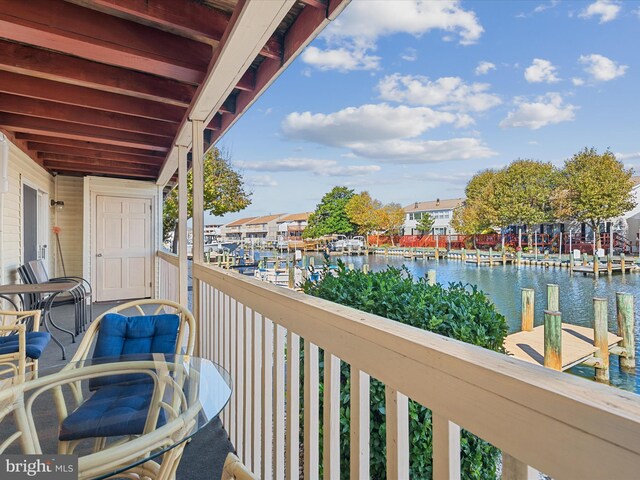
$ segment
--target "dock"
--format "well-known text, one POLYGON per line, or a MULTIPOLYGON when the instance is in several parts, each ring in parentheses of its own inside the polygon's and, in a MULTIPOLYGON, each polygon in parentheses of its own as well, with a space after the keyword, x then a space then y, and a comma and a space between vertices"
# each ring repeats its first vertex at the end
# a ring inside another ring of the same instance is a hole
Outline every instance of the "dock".
MULTIPOLYGON (((620 263, 616 264, 612 264, 610 269, 607 264, 600 264, 597 266, 599 274, 607 274, 610 272, 618 272, 625 273, 630 272, 636 267, 632 264, 625 264, 624 267, 620 263)), ((573 270, 574 273, 592 274, 596 273, 593 264, 586 265, 588 266, 580 265, 574 265, 573 270)))
MULTIPOLYGON (((577 365, 584 363, 593 357, 598 348, 594 344, 594 329, 586 327, 562 323, 562 372, 577 365)), ((526 362, 544 366, 544 326, 541 325, 530 331, 522 331, 507 336, 504 343, 504 347, 508 354, 526 362)), ((610 349, 616 346, 621 342, 623 338, 607 331, 608 337, 607 342, 610 349)))

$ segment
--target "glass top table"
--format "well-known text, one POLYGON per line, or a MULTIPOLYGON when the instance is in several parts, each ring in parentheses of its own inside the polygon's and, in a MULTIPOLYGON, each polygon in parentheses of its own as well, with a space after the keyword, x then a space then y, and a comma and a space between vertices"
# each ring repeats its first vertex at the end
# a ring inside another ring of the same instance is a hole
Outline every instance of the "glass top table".
POLYGON ((204 427, 224 409, 231 395, 231 379, 226 371, 209 360, 191 356, 148 354, 92 359, 39 370, 36 379, 30 373, 23 379, 6 380, 0 386, 0 454, 72 454, 78 457, 79 479, 103 479, 126 471, 156 479, 173 478, 186 441, 204 427))

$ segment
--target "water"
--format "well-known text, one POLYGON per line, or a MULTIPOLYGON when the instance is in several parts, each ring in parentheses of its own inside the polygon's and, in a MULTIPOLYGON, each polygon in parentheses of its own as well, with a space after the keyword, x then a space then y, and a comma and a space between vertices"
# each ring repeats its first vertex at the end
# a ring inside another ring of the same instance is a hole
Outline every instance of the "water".
MULTIPOLYGON (((617 332, 615 304, 616 291, 635 294, 635 311, 636 359, 640 359, 640 274, 636 273, 627 274, 601 275, 598 279, 580 274, 571 277, 567 269, 526 266, 478 266, 455 260, 406 260, 400 257, 372 256, 332 257, 332 264, 338 257, 360 269, 364 263, 369 263, 371 271, 377 271, 385 268, 389 265, 398 267, 405 265, 415 278, 424 277, 429 269, 435 269, 438 282, 446 285, 450 282, 461 282, 474 285, 487 294, 498 310, 506 318, 510 333, 520 330, 521 314, 521 288, 533 288, 535 292, 535 325, 541 325, 543 321, 543 311, 546 307, 546 284, 558 284, 560 293, 560 308, 563 322, 593 327, 593 297, 608 298, 609 318, 609 331, 617 332)), ((610 374, 611 384, 623 389, 640 393, 640 376, 634 373, 625 373, 620 370, 617 356, 611 355, 610 374)), ((594 368, 576 367, 569 372, 593 379, 594 368)), ((316 260, 316 266, 323 261, 319 256, 316 260)))

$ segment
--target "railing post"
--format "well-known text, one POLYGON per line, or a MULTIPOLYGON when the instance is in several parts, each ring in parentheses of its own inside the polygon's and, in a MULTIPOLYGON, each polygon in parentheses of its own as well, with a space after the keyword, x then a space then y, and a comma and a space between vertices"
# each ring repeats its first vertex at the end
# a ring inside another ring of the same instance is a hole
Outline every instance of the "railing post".
POLYGON ((433 476, 434 480, 455 480, 460 479, 461 475, 460 462, 460 427, 447 419, 432 411, 433 458, 433 476))
POLYGON ((351 384, 350 397, 350 478, 354 480, 369 480, 370 476, 369 470, 370 454, 370 379, 369 375, 352 366, 350 368, 350 379, 351 384))
POLYGON ((401 480, 409 478, 409 440, 408 417, 408 399, 405 395, 386 385, 385 390, 386 401, 385 405, 386 413, 386 426, 387 480, 401 480))
MULTIPOLYGON (((304 344, 304 453, 304 476, 305 480, 318 480, 319 476, 319 394, 318 347, 305 339, 304 344)), ((263 476, 265 479, 270 477, 263 476)))
POLYGON ((340 480, 340 359, 324 349, 324 383, 323 416, 323 476, 324 480, 340 480))
POLYGON ((539 480, 539 472, 533 468, 504 452, 502 454, 502 480, 539 480))
POLYGON ((286 463, 287 467, 286 478, 290 480, 298 479, 300 475, 299 468, 299 437, 300 429, 299 418, 300 396, 300 337, 289 330, 287 338, 287 397, 286 401, 287 429, 286 463))

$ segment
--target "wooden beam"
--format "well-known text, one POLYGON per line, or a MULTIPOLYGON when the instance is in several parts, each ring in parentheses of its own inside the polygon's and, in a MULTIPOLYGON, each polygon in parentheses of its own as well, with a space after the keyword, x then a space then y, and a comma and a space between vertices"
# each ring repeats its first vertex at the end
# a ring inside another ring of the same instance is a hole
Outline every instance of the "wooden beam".
POLYGON ((45 135, 57 135, 64 138, 110 144, 156 151, 166 152, 171 143, 170 139, 144 134, 121 131, 60 121, 18 115, 6 113, 0 113, 0 125, 14 132, 20 132, 45 135))
MULTIPOLYGON (((175 0, 70 0, 71 2, 133 21, 202 42, 208 43, 217 47, 223 36, 230 19, 231 15, 214 8, 211 8, 194 1, 184 2, 176 9, 175 0)), ((268 58, 274 56, 280 57, 282 53, 282 45, 279 39, 274 35, 259 53, 268 58)))
POLYGON ((0 128, 0 133, 2 133, 15 145, 24 153, 32 159, 36 163, 40 165, 43 163, 37 156, 36 152, 29 150, 27 146, 27 142, 17 137, 16 133, 10 131, 4 128, 0 128))
POLYGON ((235 88, 239 90, 246 91, 253 91, 255 88, 255 69, 249 69, 240 79, 235 88))
POLYGON ((171 104, 183 107, 188 107, 195 92, 195 87, 172 79, 162 78, 144 73, 102 64, 83 59, 2 40, 0 40, 0 70, 8 71, 69 84, 82 86, 159 102, 171 104))
POLYGON ((148 157, 160 160, 165 158, 164 152, 140 149, 102 143, 75 140, 61 137, 57 135, 50 136, 24 133, 19 132, 15 134, 15 138, 28 142, 35 142, 40 145, 59 146, 65 146, 73 148, 83 149, 95 151, 106 152, 122 153, 130 155, 148 157))
POLYGON ((26 2, 15 2, 11 0, 0 0, 0 30, 3 38, 58 51, 97 62, 145 72, 186 82, 198 83, 202 80, 212 53, 211 46, 106 14, 58 0, 30 0, 26 2))
POLYGON ((110 160, 124 162, 131 164, 142 165, 149 165, 159 167, 163 161, 163 157, 148 157, 115 152, 94 150, 38 143, 32 142, 27 142, 27 148, 38 153, 38 158, 45 158, 44 155, 58 155, 66 157, 65 159, 72 159, 84 158, 100 160, 110 160))
POLYGON ((44 167, 53 172, 66 173, 64 174, 74 173, 84 175, 106 175, 112 177, 123 177, 142 178, 151 180, 156 178, 156 175, 148 172, 120 171, 115 171, 99 167, 84 167, 80 166, 76 167, 70 167, 63 164, 47 163, 44 167))
POLYGON ((31 98, 79 106, 112 112, 171 122, 180 122, 186 112, 186 108, 138 98, 58 82, 4 71, 0 71, 0 92, 18 95, 31 98))
POLYGON ((135 165, 125 162, 109 160, 100 160, 87 158, 83 159, 61 155, 46 153, 41 153, 37 156, 42 159, 46 166, 52 164, 58 164, 71 167, 85 168, 91 168, 98 167, 111 170, 117 173, 119 171, 131 171, 141 173, 150 173, 155 174, 159 171, 157 166, 135 165))
POLYGON ((84 125, 88 125, 130 132, 143 133, 170 139, 175 135, 178 125, 171 123, 91 109, 69 105, 0 93, 0 110, 5 112, 47 119, 67 121, 84 125))
POLYGON ((328 6, 328 1, 326 0, 299 0, 304 4, 314 8, 322 9, 326 9, 328 6))
POLYGON ((213 117, 211 121, 206 128, 209 130, 219 130, 221 129, 222 121, 222 115, 219 113, 213 117))

